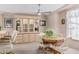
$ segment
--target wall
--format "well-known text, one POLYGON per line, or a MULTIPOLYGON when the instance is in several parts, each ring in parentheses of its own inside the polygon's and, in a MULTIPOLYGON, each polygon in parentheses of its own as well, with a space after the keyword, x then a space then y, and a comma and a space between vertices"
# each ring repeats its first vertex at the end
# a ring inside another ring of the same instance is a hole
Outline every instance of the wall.
POLYGON ((57 19, 58 21, 58 13, 52 13, 51 15, 47 16, 47 24, 46 28, 49 29, 49 28, 53 29, 58 30, 57 25, 58 24, 57 19), (56 23, 56 22, 57 22, 57 23, 56 23))
POLYGON ((60 34, 62 35, 60 36, 65 36, 66 35, 65 31, 66 32, 65 28, 66 30, 66 25, 65 24, 61 24, 61 20, 64 19, 65 19, 65 13, 63 12, 58 13, 60 12, 55 12, 51 14, 52 15, 47 16, 47 25, 46 29, 50 28, 53 29, 60 34))
POLYGON ((62 36, 66 37, 66 13, 64 10, 63 12, 59 12, 59 31, 62 35, 62 36), (62 19, 64 19, 65 20, 65 24, 62 24, 62 19))

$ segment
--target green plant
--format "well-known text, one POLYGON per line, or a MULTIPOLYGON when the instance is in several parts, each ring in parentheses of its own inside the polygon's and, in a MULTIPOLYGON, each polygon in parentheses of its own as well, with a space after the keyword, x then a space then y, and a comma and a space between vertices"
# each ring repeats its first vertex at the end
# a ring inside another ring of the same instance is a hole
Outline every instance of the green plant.
POLYGON ((45 35, 44 36, 51 38, 60 36, 58 35, 59 34, 54 31, 54 30, 48 29, 50 30, 46 30, 44 33, 45 35))

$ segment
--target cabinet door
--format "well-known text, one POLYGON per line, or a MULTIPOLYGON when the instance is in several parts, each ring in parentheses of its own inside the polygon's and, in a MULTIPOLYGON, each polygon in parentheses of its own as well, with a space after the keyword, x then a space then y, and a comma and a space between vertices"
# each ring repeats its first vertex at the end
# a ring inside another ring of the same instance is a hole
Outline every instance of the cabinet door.
POLYGON ((36 40, 36 42, 40 42, 41 40, 41 36, 40 38, 39 33, 37 33, 35 34, 36 40))
POLYGON ((36 40, 36 34, 29 34, 29 42, 35 42, 36 40))
POLYGON ((16 40, 15 42, 18 43, 23 43, 22 35, 17 35, 16 40))
POLYGON ((29 42, 28 34, 23 34, 23 41, 25 42, 29 42))
POLYGON ((23 26, 23 32, 28 32, 28 19, 23 19, 22 23, 23 22, 22 26, 23 24, 22 28, 23 26))
POLYGON ((34 19, 29 19, 29 32, 34 32, 34 19))

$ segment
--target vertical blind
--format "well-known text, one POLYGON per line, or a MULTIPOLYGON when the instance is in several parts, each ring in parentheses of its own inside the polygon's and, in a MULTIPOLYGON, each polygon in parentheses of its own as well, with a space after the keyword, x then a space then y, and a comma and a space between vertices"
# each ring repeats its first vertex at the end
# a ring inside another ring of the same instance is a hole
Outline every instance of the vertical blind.
POLYGON ((74 39, 79 40, 79 9, 75 10, 67 11, 66 15, 67 19, 67 37, 72 37, 72 39, 74 39))

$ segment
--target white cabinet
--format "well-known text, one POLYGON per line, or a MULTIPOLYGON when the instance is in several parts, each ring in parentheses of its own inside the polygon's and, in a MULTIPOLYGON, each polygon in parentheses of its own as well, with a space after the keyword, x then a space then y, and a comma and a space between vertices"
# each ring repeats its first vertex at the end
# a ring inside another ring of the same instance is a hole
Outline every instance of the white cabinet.
POLYGON ((25 19, 21 18, 23 19, 20 18, 18 19, 16 19, 16 30, 20 32, 39 32, 39 26, 40 28, 39 24, 39 20, 35 19, 27 19, 23 18, 25 19))
POLYGON ((16 18, 16 30, 21 34, 17 35, 16 42, 16 43, 20 43, 31 42, 35 42, 37 40, 37 36, 39 31, 39 20, 33 19, 27 19, 21 18, 23 19, 18 18, 17 20, 16 18))
POLYGON ((20 33, 20 35, 17 35, 16 42, 17 43, 24 43, 31 42, 35 42, 39 39, 37 39, 39 33, 20 33))

